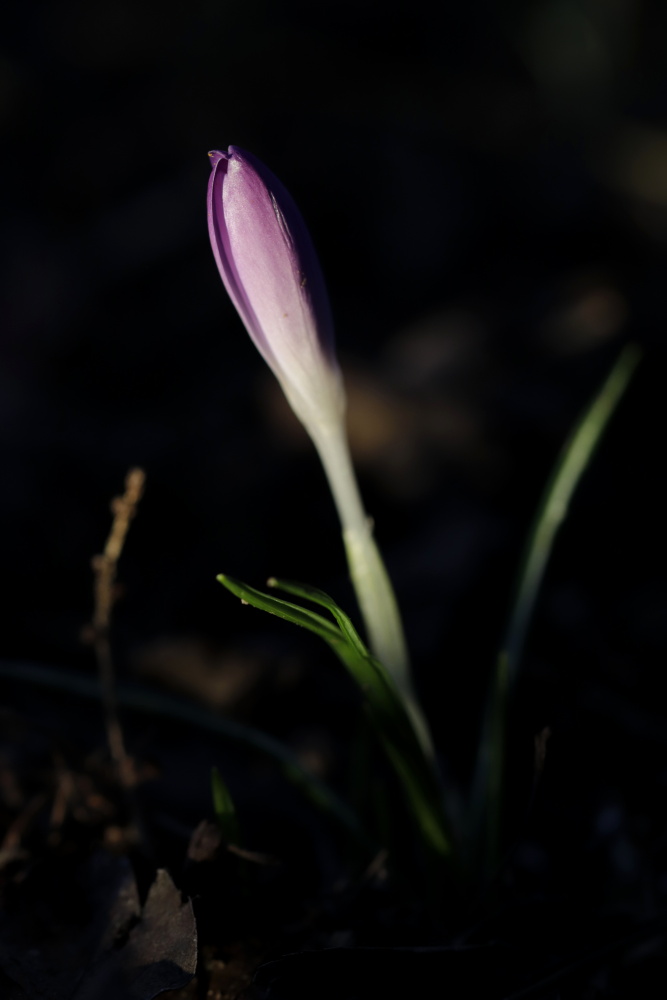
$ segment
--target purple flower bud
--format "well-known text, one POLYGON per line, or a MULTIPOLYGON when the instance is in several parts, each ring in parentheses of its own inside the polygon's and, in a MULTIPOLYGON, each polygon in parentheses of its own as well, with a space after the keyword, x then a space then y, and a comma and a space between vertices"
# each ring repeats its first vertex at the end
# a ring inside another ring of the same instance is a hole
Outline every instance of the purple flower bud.
POLYGON ((395 598, 359 494, 344 427, 344 390, 334 351, 333 325, 323 276, 307 229, 295 202, 275 176, 253 156, 232 146, 227 152, 211 151, 212 172, 208 190, 208 225, 213 252, 225 287, 257 348, 276 375, 294 412, 304 424, 320 455, 339 513, 351 575, 374 652, 392 674, 420 728, 425 747, 429 748, 428 732, 412 695, 407 651, 395 598))
POLYGON ((340 423, 344 407, 344 393, 334 350, 333 324, 322 272, 303 218, 288 192, 271 172, 252 155, 230 145, 228 152, 210 152, 212 171, 208 191, 208 224, 213 253, 228 293, 255 344, 279 380, 289 402, 310 433, 340 423))

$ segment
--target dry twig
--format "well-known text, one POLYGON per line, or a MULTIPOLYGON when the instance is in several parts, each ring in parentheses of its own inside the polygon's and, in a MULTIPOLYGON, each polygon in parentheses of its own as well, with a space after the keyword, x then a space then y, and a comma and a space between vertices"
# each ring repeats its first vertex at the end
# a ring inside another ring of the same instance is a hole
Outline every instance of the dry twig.
POLYGON ((113 608, 117 595, 116 586, 117 564, 123 548, 131 520, 135 514, 144 489, 145 473, 141 468, 130 469, 126 478, 124 494, 112 500, 113 523, 103 552, 93 558, 92 565, 95 576, 95 600, 92 624, 92 636, 98 667, 106 719, 107 735, 111 756, 118 770, 119 777, 124 787, 129 788, 133 783, 132 768, 125 748, 122 730, 118 715, 114 668, 109 635, 113 608))

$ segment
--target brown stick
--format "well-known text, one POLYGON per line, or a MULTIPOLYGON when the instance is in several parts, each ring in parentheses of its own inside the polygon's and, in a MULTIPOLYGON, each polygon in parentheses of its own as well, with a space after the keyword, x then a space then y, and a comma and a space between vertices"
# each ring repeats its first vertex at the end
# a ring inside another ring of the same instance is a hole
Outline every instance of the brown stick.
POLYGON ((92 626, 94 647, 97 661, 106 721, 107 735, 111 756, 117 768, 121 784, 128 789, 133 783, 131 763, 126 752, 122 730, 118 715, 114 667, 109 636, 113 607, 117 596, 116 589, 117 564, 123 548, 131 520, 135 515, 145 485, 145 474, 142 469, 134 468, 129 471, 126 478, 124 494, 112 501, 113 522, 103 553, 94 557, 92 563, 95 576, 94 599, 94 612, 92 626))

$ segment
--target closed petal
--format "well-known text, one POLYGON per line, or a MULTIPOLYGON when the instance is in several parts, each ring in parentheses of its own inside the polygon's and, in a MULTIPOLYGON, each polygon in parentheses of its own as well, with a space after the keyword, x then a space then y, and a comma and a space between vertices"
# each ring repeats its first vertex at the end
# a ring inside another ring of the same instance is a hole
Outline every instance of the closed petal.
POLYGON ((209 228, 213 250, 224 284, 252 339, 280 381, 298 415, 304 420, 303 410, 335 410, 338 420, 343 406, 342 388, 334 352, 333 329, 329 304, 321 268, 302 217, 292 198, 275 176, 252 155, 230 146, 228 153, 215 152, 210 155, 213 169, 209 184, 209 228))

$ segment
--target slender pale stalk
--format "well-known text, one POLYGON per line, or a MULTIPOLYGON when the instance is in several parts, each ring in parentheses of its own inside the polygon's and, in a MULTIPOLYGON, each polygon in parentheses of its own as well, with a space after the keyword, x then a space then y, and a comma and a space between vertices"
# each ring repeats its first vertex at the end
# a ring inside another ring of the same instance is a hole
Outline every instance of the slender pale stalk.
POLYGON ((323 465, 339 516, 350 574, 360 608, 372 652, 388 671, 402 695, 423 747, 428 756, 433 756, 432 743, 426 721, 416 699, 411 680, 409 655, 405 639, 399 610, 393 588, 378 548, 373 537, 373 525, 363 506, 351 458, 343 420, 322 428, 308 428, 323 465))
POLYGON ((409 658, 397 604, 392 587, 372 534, 372 523, 364 510, 352 464, 344 427, 342 422, 312 436, 326 473, 340 519, 350 572, 367 630, 369 643, 374 654, 389 671, 400 690, 410 692, 409 658))

